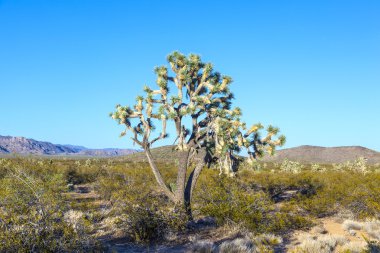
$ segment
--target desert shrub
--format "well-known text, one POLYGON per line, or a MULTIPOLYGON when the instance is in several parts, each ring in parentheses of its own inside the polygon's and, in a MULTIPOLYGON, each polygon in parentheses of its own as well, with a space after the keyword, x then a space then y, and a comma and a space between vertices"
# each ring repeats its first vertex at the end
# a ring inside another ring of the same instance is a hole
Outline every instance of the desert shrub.
POLYGON ((298 194, 292 196, 298 200, 305 198, 309 198, 317 194, 323 189, 324 185, 323 181, 313 173, 309 171, 305 171, 298 174, 284 173, 280 172, 272 173, 262 173, 253 175, 248 173, 241 174, 241 180, 249 184, 252 189, 260 189, 267 193, 269 197, 275 200, 277 196, 278 196, 287 191, 292 190, 298 194))
MULTIPOLYGON (((118 165, 108 169, 107 173, 104 173, 98 177, 95 183, 95 188, 102 198, 110 201, 113 203, 126 201, 136 203, 141 200, 142 196, 145 196, 154 192, 158 193, 160 191, 149 166, 145 163, 132 162, 128 162, 120 166, 118 165)), ((167 165, 163 163, 158 163, 158 166, 163 176, 169 184, 174 183, 176 179, 175 167, 167 165)), ((160 194, 156 194, 156 196, 161 196, 160 194)), ((166 204, 162 205, 166 207, 166 204)), ((165 199, 166 203, 167 199, 165 199)))
POLYGON ((352 170, 356 172, 362 173, 365 174, 369 172, 368 170, 367 161, 364 157, 359 157, 354 161, 352 166, 351 169, 352 170))
POLYGON ((338 172, 343 172, 344 170, 344 166, 346 165, 342 164, 337 164, 333 163, 332 166, 332 170, 338 172))
POLYGON ((280 167, 280 170, 283 172, 295 173, 299 173, 303 170, 305 166, 300 163, 295 161, 291 161, 287 159, 285 159, 282 163, 280 167))
POLYGON ((241 224, 251 230, 258 233, 273 232, 278 233, 286 231, 290 229, 306 227, 311 225, 307 218, 298 215, 292 210, 287 210, 275 209, 273 201, 262 191, 252 190, 248 185, 242 184, 233 179, 214 176, 208 179, 208 184, 212 186, 205 185, 201 185, 198 194, 199 211, 204 215, 215 217, 220 225, 230 221, 241 224))
POLYGON ((322 166, 319 164, 312 164, 311 167, 311 171, 316 172, 326 172, 326 168, 322 166))
POLYGON ((86 180, 84 176, 85 175, 80 174, 75 168, 71 167, 65 171, 64 176, 65 179, 68 184, 80 184, 85 182, 86 180))
POLYGON ((137 171, 136 169, 126 169, 119 170, 119 169, 110 171, 106 174, 99 176, 95 184, 95 190, 100 194, 103 199, 110 201, 113 203, 122 202, 128 201, 130 203, 134 203, 138 204, 138 201, 144 196, 152 192, 153 192, 155 185, 149 170, 146 168, 137 171))
POLYGON ((28 174, 20 168, 12 168, 8 173, 6 177, 1 180, 0 203, 0 251, 3 252, 63 252, 94 249, 99 245, 82 229, 75 228, 64 220, 64 213, 68 208, 60 195, 63 190, 65 182, 61 174, 49 175, 51 177, 42 179, 28 174))
MULTIPOLYGON (((353 161, 348 161, 343 163, 335 164, 332 165, 334 171, 342 172, 345 171, 352 171, 358 173, 365 174, 370 172, 370 166, 368 166, 367 161, 364 157, 359 157, 353 161)), ((376 165, 374 165, 373 168, 376 168, 376 165)))
POLYGON ((176 209, 166 210, 159 207, 154 203, 145 203, 140 205, 135 204, 126 206, 125 209, 125 214, 123 218, 118 221, 118 226, 123 228, 128 237, 133 241, 141 243, 149 243, 162 240, 165 240, 166 236, 170 234, 175 234, 186 229, 187 219, 186 214, 176 209))
POLYGON ((248 170, 261 171, 266 168, 267 168, 267 163, 263 164, 257 161, 250 162, 246 161, 244 161, 239 163, 239 170, 248 170))
POLYGON ((167 230, 167 225, 165 222, 164 216, 159 213, 158 211, 147 207, 142 207, 136 206, 134 207, 128 208, 127 231, 127 233, 131 236, 134 241, 141 242, 150 242, 159 240, 164 238, 164 235, 167 230))
POLYGON ((6 176, 8 169, 9 163, 4 159, 0 159, 0 180, 4 178, 6 176))
POLYGON ((297 174, 283 173, 279 172, 273 173, 251 173, 247 171, 242 172, 239 176, 240 180, 256 188, 265 190, 269 196, 273 196, 287 190, 297 190, 298 194, 292 200, 291 205, 296 206, 313 216, 320 217, 331 215, 342 210, 348 210, 356 215, 353 217, 359 219, 370 218, 379 218, 380 210, 380 188, 377 186, 380 181, 380 173, 364 173, 346 170, 336 171, 325 165, 326 169, 326 173, 316 173, 310 170, 305 170, 297 174))
MULTIPOLYGON (((175 208, 171 208, 168 198, 157 189, 149 167, 142 166, 138 169, 133 167, 126 170, 117 168, 110 170, 108 174, 103 175, 98 178, 95 188, 103 199, 110 201, 112 207, 109 216, 118 217, 116 226, 124 231, 127 236, 133 241, 141 243, 145 243, 157 241, 165 239, 165 236, 171 233, 177 233, 186 229, 187 220, 187 216, 175 208)), ((170 173, 167 171, 162 174, 170 173)))
POLYGON ((74 166, 70 164, 68 168, 64 170, 64 175, 68 184, 77 184, 92 183, 96 181, 99 177, 108 173, 106 167, 99 164, 90 167, 82 166, 74 166))

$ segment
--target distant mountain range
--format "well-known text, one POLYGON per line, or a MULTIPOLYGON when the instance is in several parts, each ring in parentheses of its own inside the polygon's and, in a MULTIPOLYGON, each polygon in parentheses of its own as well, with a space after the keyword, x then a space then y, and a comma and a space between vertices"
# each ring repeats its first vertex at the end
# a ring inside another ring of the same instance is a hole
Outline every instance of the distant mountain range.
POLYGON ((121 156, 130 154, 138 152, 138 150, 130 149, 116 149, 112 148, 102 149, 91 149, 81 146, 69 145, 53 144, 49 142, 38 141, 33 139, 29 139, 24 137, 0 136, 0 154, 22 154, 45 155, 66 155, 89 156, 109 157, 112 156, 121 156))
MULTIPOLYGON (((116 149, 112 148, 100 149, 90 149, 82 146, 54 144, 21 137, 0 136, 0 154, 23 154, 46 155, 63 155, 86 156, 104 157, 125 156, 127 159, 137 161, 146 161, 145 154, 134 149, 116 149)), ((307 163, 341 163, 347 161, 352 161, 360 157, 366 158, 370 164, 380 163, 380 152, 375 151, 364 147, 358 146, 328 147, 310 146, 306 145, 297 147, 279 150, 276 153, 273 157, 264 157, 263 160, 270 162, 280 162, 285 159, 307 163)), ((176 159, 177 155, 173 150, 173 146, 164 146, 152 149, 152 153, 155 158, 161 161, 166 161, 169 159, 176 159)))
POLYGON ((276 151, 275 155, 271 157, 265 157, 264 160, 267 161, 280 162, 285 159, 307 163, 340 163, 348 161, 352 161, 360 157, 363 157, 367 159, 367 162, 371 164, 380 163, 380 152, 363 147, 359 146, 352 146, 330 147, 325 147, 304 145, 299 147, 284 149, 276 151))
MULTIPOLYGON (((271 157, 264 157, 261 161, 272 162, 281 162, 286 159, 294 161, 298 161, 304 163, 324 163, 328 164, 335 163, 342 163, 348 161, 352 161, 360 157, 366 158, 368 163, 371 164, 380 163, 380 152, 375 151, 370 149, 358 146, 330 147, 309 146, 301 146, 292 148, 284 149, 276 151, 275 155, 271 157)), ((174 146, 164 146, 155 148, 150 151, 155 159, 160 162, 167 162, 169 157, 172 160, 178 160, 178 154, 173 150, 174 146)), ((147 162, 147 158, 143 152, 131 154, 125 157, 127 160, 136 161, 143 161, 147 162)))

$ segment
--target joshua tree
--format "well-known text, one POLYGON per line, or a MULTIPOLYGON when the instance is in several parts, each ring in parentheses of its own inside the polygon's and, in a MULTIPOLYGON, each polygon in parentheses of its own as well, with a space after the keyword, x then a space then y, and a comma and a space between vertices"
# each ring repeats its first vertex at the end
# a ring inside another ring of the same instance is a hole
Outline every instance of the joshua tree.
POLYGON ((236 154, 243 148, 247 149, 249 156, 248 161, 253 161, 266 153, 273 154, 275 147, 283 145, 285 141, 284 135, 274 139, 279 132, 278 128, 270 126, 267 129, 267 137, 261 138, 258 131, 264 127, 260 124, 256 124, 249 128, 240 119, 241 111, 238 107, 232 108, 231 103, 233 96, 229 89, 232 79, 227 76, 223 76, 218 72, 214 71, 211 63, 203 63, 198 55, 191 54, 187 57, 179 52, 174 52, 167 57, 171 71, 165 66, 155 67, 158 88, 154 90, 149 87, 145 86, 145 96, 137 96, 136 104, 132 107, 117 105, 115 112, 110 115, 120 124, 126 125, 126 129, 121 133, 122 137, 130 130, 132 141, 142 147, 146 155, 151 168, 157 182, 167 197, 175 203, 184 207, 191 219, 191 204, 192 194, 199 176, 205 166, 215 162, 222 173, 231 176, 236 169, 236 154), (176 133, 175 149, 179 155, 178 171, 175 192, 168 187, 156 165, 150 150, 153 144, 167 137, 167 123, 170 121, 174 122, 176 133), (153 121, 161 122, 160 133, 153 137, 154 126, 153 121), (176 93, 169 97, 169 88, 176 88, 176 93), (190 177, 187 177, 187 171, 191 169, 190 177))

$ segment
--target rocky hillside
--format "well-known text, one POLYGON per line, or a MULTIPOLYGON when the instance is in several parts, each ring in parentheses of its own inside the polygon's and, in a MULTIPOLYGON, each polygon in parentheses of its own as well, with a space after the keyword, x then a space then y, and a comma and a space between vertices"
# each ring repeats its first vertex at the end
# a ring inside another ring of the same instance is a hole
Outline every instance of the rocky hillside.
POLYGON ((46 155, 67 155, 90 156, 98 156, 102 157, 107 156, 118 156, 130 154, 134 153, 139 151, 132 149, 89 149, 81 146, 67 145, 53 144, 49 142, 36 141, 36 140, 23 137, 0 136, 0 154, 23 154, 46 155))
MULTIPOLYGON (((175 146, 170 145, 166 145, 166 146, 157 147, 151 149, 151 153, 156 162, 164 162, 164 163, 173 161, 178 162, 179 158, 179 153, 175 150, 175 146)), ((130 154, 124 157, 127 161, 131 161, 148 162, 145 152, 135 152, 137 153, 130 154)), ((195 159, 199 159, 204 156, 204 151, 200 151, 195 157, 195 159)))
POLYGON ((75 150, 69 147, 62 145, 56 145, 48 142, 44 142, 38 141, 31 139, 29 139, 22 137, 0 136, 0 152, 3 153, 31 154, 48 155, 67 153, 66 154, 75 153, 75 150))
POLYGON ((78 152, 79 155, 88 156, 122 156, 136 153, 139 150, 129 149, 119 149, 111 148, 107 148, 105 149, 85 149, 78 152))
MULTIPOLYGON (((348 161, 352 161, 359 157, 367 158, 370 164, 380 163, 380 152, 375 151, 370 149, 358 146, 332 147, 306 146, 307 145, 293 148, 278 150, 274 157, 266 157, 262 159, 264 161, 281 162, 285 159, 302 162, 303 163, 324 163, 328 164, 335 163, 340 163, 348 161)), ((174 146, 163 146, 161 147, 153 148, 151 151, 153 156, 157 161, 164 162, 173 159, 177 160, 177 153, 173 150, 174 146)), ((148 161, 143 151, 138 153, 131 154, 125 157, 127 160, 136 161, 148 161)))
POLYGON ((272 161, 279 162, 285 159, 307 163, 340 163, 357 159, 359 157, 363 157, 368 159, 368 163, 373 164, 380 163, 380 152, 375 151, 364 147, 358 146, 327 147, 313 146, 305 146, 307 145, 293 148, 278 150, 273 157, 267 157, 263 159, 267 161, 272 161))
MULTIPOLYGON (((164 162, 169 161, 178 160, 178 153, 174 150, 174 146, 173 146, 167 145, 169 146, 163 146, 155 148, 152 148, 151 151, 153 158, 158 162, 164 162)), ((130 154, 125 157, 126 160, 131 161, 147 162, 148 161, 146 156, 144 152, 140 152, 136 153, 130 154)))

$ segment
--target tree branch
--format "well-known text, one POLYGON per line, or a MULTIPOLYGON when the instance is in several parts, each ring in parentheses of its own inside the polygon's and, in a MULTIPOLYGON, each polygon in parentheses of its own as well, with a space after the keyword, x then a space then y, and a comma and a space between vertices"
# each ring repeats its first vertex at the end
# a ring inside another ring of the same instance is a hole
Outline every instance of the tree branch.
POLYGON ((148 159, 148 161, 155 177, 158 183, 163 191, 166 195, 170 199, 174 202, 176 202, 176 199, 174 194, 170 190, 165 183, 163 178, 154 161, 149 148, 147 149, 145 149, 145 153, 148 159))

